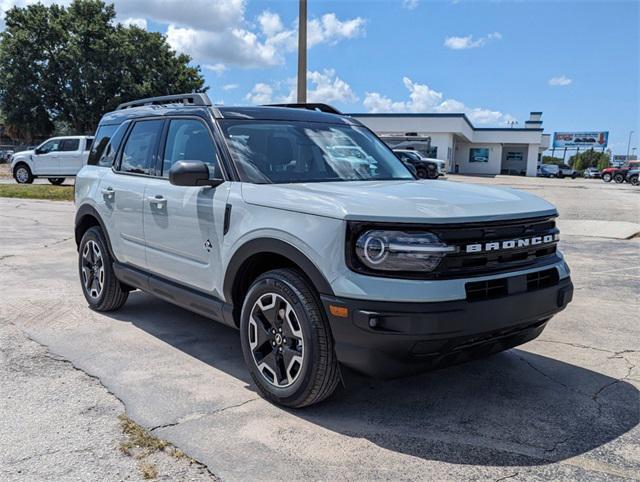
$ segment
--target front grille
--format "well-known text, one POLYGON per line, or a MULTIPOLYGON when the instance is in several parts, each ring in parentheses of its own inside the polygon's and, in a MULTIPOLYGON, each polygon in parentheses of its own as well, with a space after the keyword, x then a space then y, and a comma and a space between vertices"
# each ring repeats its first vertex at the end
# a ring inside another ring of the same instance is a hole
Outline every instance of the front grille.
POLYGON ((557 251, 557 230, 554 216, 504 221, 438 225, 398 224, 350 222, 347 232, 347 263, 354 271, 377 276, 410 279, 452 279, 487 275, 546 266, 560 261, 557 251), (459 252, 447 254, 433 272, 387 272, 370 270, 360 264, 355 253, 355 242, 359 234, 369 229, 384 229, 410 231, 426 231, 436 234, 446 245, 459 247, 459 252), (476 252, 467 252, 466 245, 493 243, 498 243, 502 246, 502 241, 523 240, 546 236, 553 238, 551 242, 541 244, 476 252))
POLYGON ((474 282, 465 283, 466 297, 467 301, 472 302, 494 299, 523 292, 530 292, 554 286, 559 283, 559 275, 557 269, 553 268, 545 270, 517 276, 474 282))

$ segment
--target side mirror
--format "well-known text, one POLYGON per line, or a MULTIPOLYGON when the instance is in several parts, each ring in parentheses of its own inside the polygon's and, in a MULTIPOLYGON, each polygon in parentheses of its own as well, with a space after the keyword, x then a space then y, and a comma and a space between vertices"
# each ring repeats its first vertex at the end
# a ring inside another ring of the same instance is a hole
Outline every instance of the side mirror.
POLYGON ((174 163, 169 172, 169 180, 171 184, 178 186, 207 186, 214 187, 223 183, 224 179, 211 179, 209 168, 203 161, 179 161, 174 163))
POLYGON ((35 154, 37 155, 41 155, 43 152, 44 151, 39 148, 36 148, 34 151, 35 154))

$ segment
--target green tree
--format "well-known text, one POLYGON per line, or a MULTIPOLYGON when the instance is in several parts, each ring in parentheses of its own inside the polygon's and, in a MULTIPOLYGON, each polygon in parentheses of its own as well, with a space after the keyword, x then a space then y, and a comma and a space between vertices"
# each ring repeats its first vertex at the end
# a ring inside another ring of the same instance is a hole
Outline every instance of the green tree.
POLYGON ((595 167, 599 169, 602 169, 609 166, 610 159, 609 154, 589 149, 591 150, 584 151, 572 156, 569 160, 569 164, 576 170, 580 171, 591 167, 595 167))
POLYGON ((48 7, 36 4, 21 8, 15 7, 6 12, 6 30, 0 34, 0 109, 4 114, 7 129, 12 136, 29 140, 51 134, 57 125, 67 125, 77 133, 92 133, 103 113, 115 108, 119 103, 142 97, 206 90, 199 66, 190 66, 191 57, 176 54, 168 45, 164 36, 135 27, 125 27, 115 22, 115 8, 99 0, 75 0, 67 8, 54 5, 48 7))
POLYGON ((550 164, 561 165, 563 162, 562 158, 555 157, 549 156, 543 156, 542 159, 542 163, 545 164, 550 164))

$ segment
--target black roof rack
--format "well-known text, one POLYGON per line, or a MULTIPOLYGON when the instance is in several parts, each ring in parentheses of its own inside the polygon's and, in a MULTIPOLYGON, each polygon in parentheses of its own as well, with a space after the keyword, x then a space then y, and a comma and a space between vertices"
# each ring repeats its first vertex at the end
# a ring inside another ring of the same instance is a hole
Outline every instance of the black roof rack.
POLYGON ((151 105, 178 104, 201 106, 211 106, 212 104, 206 93, 190 93, 186 94, 182 94, 154 97, 137 100, 121 104, 115 110, 120 110, 130 108, 151 105))
POLYGON ((269 104, 264 106, 271 107, 281 107, 303 109, 323 112, 327 113, 341 115, 345 115, 335 108, 327 104, 321 103, 285 103, 283 104, 269 104))

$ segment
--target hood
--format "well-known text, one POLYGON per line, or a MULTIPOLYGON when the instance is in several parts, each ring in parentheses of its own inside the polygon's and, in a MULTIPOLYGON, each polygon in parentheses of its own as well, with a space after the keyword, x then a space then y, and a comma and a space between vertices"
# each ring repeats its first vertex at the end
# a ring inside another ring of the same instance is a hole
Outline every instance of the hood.
POLYGON ((555 207, 539 197, 515 189, 491 187, 447 181, 424 180, 420 181, 371 181, 286 184, 242 184, 243 197, 247 203, 279 209, 347 220, 418 223, 447 223, 459 221, 482 221, 524 218, 558 214, 555 207))
POLYGON ((36 150, 26 150, 22 151, 16 152, 12 154, 12 160, 13 160, 19 157, 26 157, 34 155, 35 151, 36 150))

